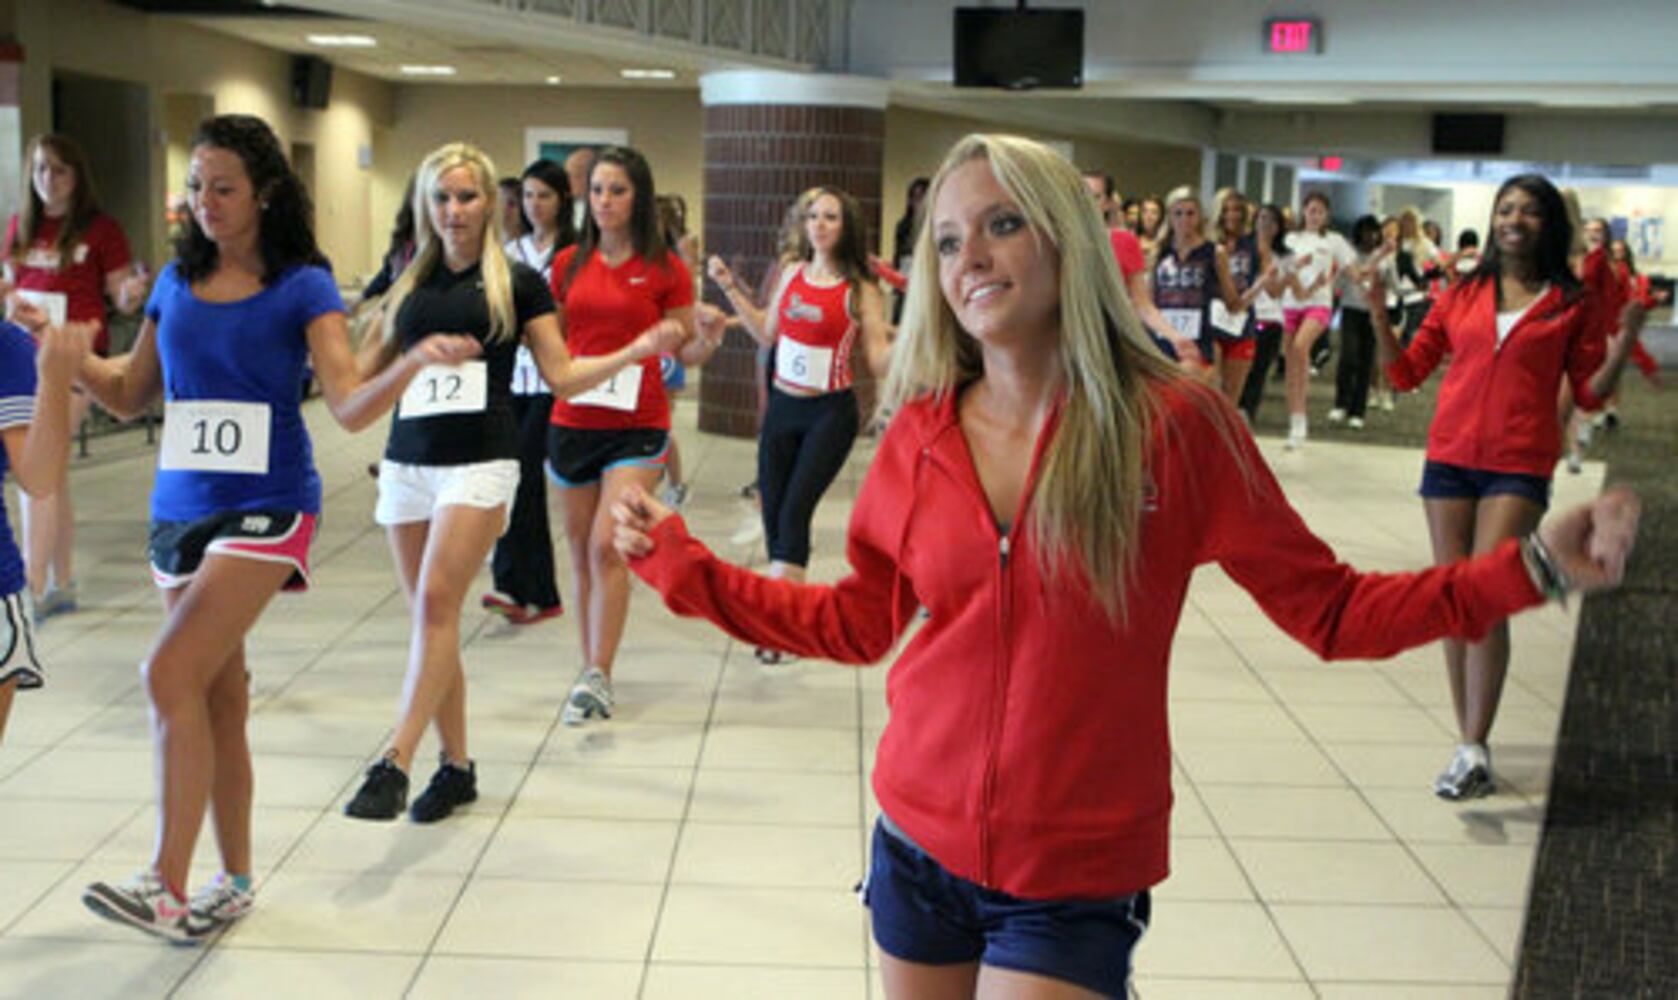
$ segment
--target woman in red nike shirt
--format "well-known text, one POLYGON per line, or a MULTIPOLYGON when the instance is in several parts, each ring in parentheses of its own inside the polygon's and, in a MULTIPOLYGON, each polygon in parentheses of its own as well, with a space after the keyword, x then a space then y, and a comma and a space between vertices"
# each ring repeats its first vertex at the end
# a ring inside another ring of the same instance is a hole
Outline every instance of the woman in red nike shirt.
POLYGON ((1106 234, 1073 168, 1048 147, 1013 136, 968 136, 952 150, 934 181, 884 401, 897 407, 854 508, 847 547, 852 573, 834 587, 769 579, 716 559, 644 491, 627 493, 617 507, 619 549, 678 613, 706 616, 742 640, 860 664, 885 657, 924 606, 929 615, 891 670, 889 722, 879 745, 872 785, 882 809, 865 890, 888 997, 1127 996, 1131 950, 1147 925, 1150 888, 1167 876, 1171 798, 1166 686, 1170 647, 1194 567, 1214 561, 1257 598, 1271 617, 1324 657, 1380 657, 1447 634, 1472 635, 1563 585, 1603 586, 1618 579, 1635 528, 1636 502, 1628 493, 1607 496, 1481 558, 1411 574, 1360 574, 1340 562, 1294 513, 1234 412, 1216 391, 1180 374, 1155 349, 1123 296, 1106 234))
MULTIPOLYGON (((24 203, 8 224, 4 253, 5 280, 42 309, 53 322, 75 321, 95 323, 94 351, 102 356, 108 352, 107 298, 126 314, 143 304, 148 282, 144 269, 134 263, 121 226, 101 209, 86 153, 66 135, 46 134, 31 140, 23 163, 30 179, 24 203)), ((26 568, 37 620, 77 609, 77 593, 73 575, 74 513, 67 480, 45 497, 20 496, 26 568)), ((73 433, 88 413, 88 397, 78 389, 71 396, 70 425, 73 433)))
MULTIPOLYGON (((611 498, 630 484, 650 489, 662 475, 670 447, 670 407, 656 355, 619 371, 611 380, 583 393, 556 400, 549 430, 548 473, 558 488, 575 577, 577 617, 582 639, 583 667, 565 703, 562 719, 568 725, 610 716, 614 702, 610 678, 628 614, 629 582, 627 570, 612 545, 611 498)), ((573 356, 590 357, 618 352, 645 334, 661 337, 660 328, 673 328, 689 341, 677 354, 682 363, 697 363, 705 346, 694 339, 694 284, 676 249, 666 244, 658 217, 652 171, 642 154, 627 147, 608 147, 600 152, 589 174, 586 218, 577 244, 562 251, 552 263, 552 285, 566 344, 573 356)))
MULTIPOLYGON (((1561 451, 1561 425, 1555 401, 1564 384, 1582 407, 1594 410, 1613 391, 1642 323, 1642 307, 1633 305, 1617 320, 1626 331, 1606 340, 1597 330, 1600 308, 1568 266, 1574 231, 1562 195, 1544 177, 1528 174, 1504 181, 1494 200, 1487 248, 1472 274, 1446 292, 1426 316, 1407 350, 1402 348, 1380 310, 1375 314, 1381 363, 1394 387, 1403 392, 1418 386, 1447 355, 1452 359, 1440 388, 1420 490, 1437 563, 1444 565, 1491 550, 1533 532, 1548 504, 1551 475, 1561 451)), ((1499 621, 1477 642, 1448 638, 1443 644, 1460 741, 1449 765, 1434 782, 1437 795, 1453 800, 1488 794, 1495 789, 1487 744, 1509 663, 1508 623, 1499 621)))

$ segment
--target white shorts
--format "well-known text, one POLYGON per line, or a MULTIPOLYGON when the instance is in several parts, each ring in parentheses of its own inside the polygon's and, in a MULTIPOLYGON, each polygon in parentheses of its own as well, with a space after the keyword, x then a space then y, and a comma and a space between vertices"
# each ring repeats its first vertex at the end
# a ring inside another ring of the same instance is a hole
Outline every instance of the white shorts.
POLYGON ((23 598, 24 591, 0 597, 0 684, 16 679, 20 690, 43 687, 44 676, 35 653, 29 613, 23 598))
POLYGON ((519 464, 514 458, 462 465, 430 466, 380 461, 379 489, 374 518, 379 525, 391 525, 431 520, 437 511, 446 506, 459 505, 481 508, 505 507, 504 532, 520 477, 519 464))

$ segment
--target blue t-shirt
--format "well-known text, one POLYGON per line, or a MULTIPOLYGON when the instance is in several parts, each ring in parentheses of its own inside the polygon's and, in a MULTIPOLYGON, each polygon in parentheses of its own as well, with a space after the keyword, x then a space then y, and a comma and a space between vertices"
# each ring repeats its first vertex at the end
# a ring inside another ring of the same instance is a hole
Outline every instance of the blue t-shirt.
MULTIPOLYGON (((0 431, 18 427, 26 427, 32 422, 36 389, 36 347, 28 332, 9 322, 0 322, 0 431)), ((0 597, 22 591, 26 582, 25 570, 6 515, 3 492, 0 492, 0 597)), ((4 447, 0 445, 0 483, 9 469, 9 456, 4 447)))
POLYGON ((154 322, 166 402, 223 401, 267 404, 269 416, 269 450, 266 473, 164 469, 161 456, 152 496, 151 517, 163 521, 190 521, 224 511, 267 509, 319 514, 322 489, 300 405, 307 356, 306 327, 323 314, 345 309, 330 272, 318 266, 299 266, 286 271, 259 293, 232 303, 211 303, 197 298, 173 262, 159 275, 144 312, 154 322))

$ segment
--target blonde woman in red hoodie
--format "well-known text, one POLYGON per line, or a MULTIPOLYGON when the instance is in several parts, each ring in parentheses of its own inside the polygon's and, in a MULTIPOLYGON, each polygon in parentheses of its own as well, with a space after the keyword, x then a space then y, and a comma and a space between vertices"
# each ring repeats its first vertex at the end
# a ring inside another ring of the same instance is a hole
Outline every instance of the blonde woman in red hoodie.
POLYGON ((966 137, 949 154, 926 196, 931 212, 915 253, 907 310, 883 397, 896 410, 857 500, 847 539, 851 574, 832 587, 773 580, 718 560, 645 491, 625 494, 615 506, 618 548, 679 614, 706 616, 743 641, 861 665, 886 657, 923 605, 929 617, 891 669, 891 717, 879 745, 872 786, 882 809, 865 890, 888 997, 1070 997, 1127 995, 1132 950, 1149 920, 1149 889, 1167 876, 1171 798, 1166 686, 1170 646, 1194 567, 1216 561, 1292 634, 1324 657, 1381 657, 1446 634, 1470 636, 1568 586, 1605 586, 1618 580, 1636 527, 1636 498, 1615 493, 1477 559, 1412 574, 1360 574, 1340 562, 1294 513, 1234 412, 1216 391, 1183 376, 1154 348, 1124 296, 1105 230, 1074 168, 1047 147, 1013 136, 966 137))

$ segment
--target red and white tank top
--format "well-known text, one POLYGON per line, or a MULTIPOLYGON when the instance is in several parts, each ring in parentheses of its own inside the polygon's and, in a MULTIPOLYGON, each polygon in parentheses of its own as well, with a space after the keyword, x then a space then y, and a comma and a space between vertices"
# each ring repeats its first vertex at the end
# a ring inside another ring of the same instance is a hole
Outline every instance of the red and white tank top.
POLYGON ((849 312, 850 281, 842 281, 830 286, 816 285, 806 280, 804 268, 800 267, 783 292, 777 307, 777 338, 775 352, 775 382, 780 387, 807 394, 835 392, 850 388, 853 380, 850 361, 858 329, 849 312))

